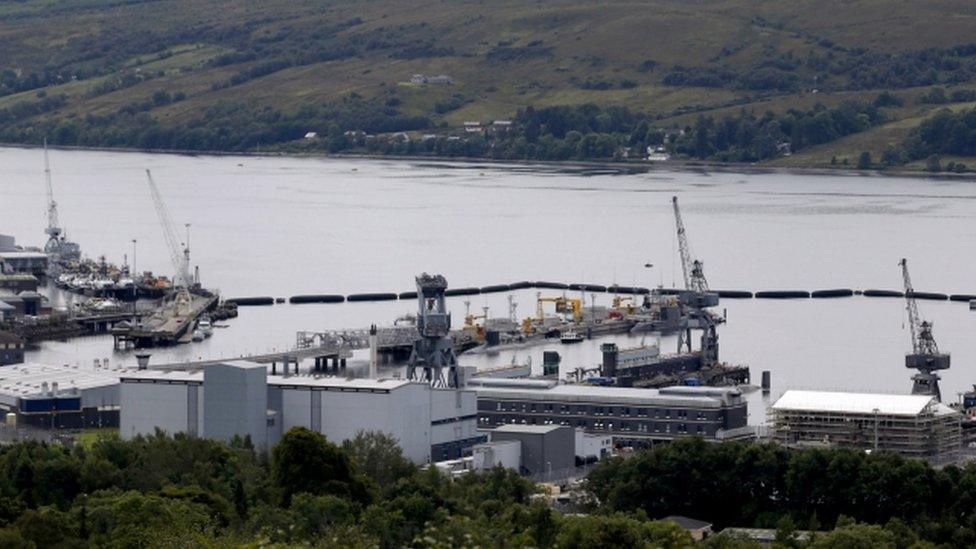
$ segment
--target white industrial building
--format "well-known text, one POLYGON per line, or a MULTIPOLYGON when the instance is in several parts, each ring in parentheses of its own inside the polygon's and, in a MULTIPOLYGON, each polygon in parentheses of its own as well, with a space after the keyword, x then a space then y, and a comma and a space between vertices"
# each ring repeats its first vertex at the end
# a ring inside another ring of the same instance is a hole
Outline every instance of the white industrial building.
POLYGON ((0 411, 16 413, 20 424, 51 428, 79 428, 117 425, 119 404, 119 378, 123 371, 118 369, 85 369, 78 366, 62 366, 33 363, 25 363, 0 368, 0 411))
POLYGON ((790 447, 829 446, 844 447, 865 450, 890 451, 909 457, 940 461, 952 460, 959 453, 961 442, 961 414, 930 395, 884 394, 788 390, 770 408, 772 422, 771 435, 775 441, 790 447))
POLYGON ((120 433, 125 438, 151 433, 157 428, 169 433, 186 432, 196 435, 226 440, 235 435, 249 435, 256 445, 267 447, 277 442, 283 433, 296 426, 305 427, 322 433, 335 443, 352 438, 360 431, 380 431, 397 438, 406 457, 419 464, 459 457, 464 450, 486 438, 477 433, 476 397, 474 391, 432 388, 429 384, 399 379, 352 379, 316 376, 267 376, 266 367, 241 360, 207 367, 203 373, 141 371, 121 378, 121 408, 120 433))

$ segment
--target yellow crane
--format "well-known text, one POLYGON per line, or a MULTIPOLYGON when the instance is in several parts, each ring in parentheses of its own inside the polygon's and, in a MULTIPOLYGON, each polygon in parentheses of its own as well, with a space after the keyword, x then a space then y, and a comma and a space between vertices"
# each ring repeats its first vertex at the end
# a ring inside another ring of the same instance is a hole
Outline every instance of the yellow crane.
POLYGON ((543 304, 549 302, 554 303, 556 312, 562 314, 571 314, 574 322, 581 322, 583 319, 583 304, 581 299, 571 299, 564 296, 556 297, 542 297, 541 294, 537 294, 537 319, 540 324, 544 322, 544 313, 543 304))
POLYGON ((476 341, 482 342, 485 338, 485 327, 488 317, 488 307, 483 307, 483 314, 479 315, 470 314, 470 302, 466 301, 466 312, 464 325, 462 327, 462 331, 469 332, 475 336, 476 341), (479 320, 483 321, 480 325, 476 323, 479 320))

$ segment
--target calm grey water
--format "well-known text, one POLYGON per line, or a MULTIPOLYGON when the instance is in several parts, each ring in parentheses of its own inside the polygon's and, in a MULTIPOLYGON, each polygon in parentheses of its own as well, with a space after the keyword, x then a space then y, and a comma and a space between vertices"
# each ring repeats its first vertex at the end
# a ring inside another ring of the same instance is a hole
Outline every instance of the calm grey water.
MULTIPOLYGON (((156 155, 133 153, 51 151, 51 163, 62 222, 86 254, 121 263, 136 238, 138 269, 172 272, 143 171, 151 168, 176 224, 191 223, 192 256, 205 285, 230 296, 413 290, 413 275, 424 271, 444 273, 452 286, 477 286, 528 279, 647 285, 678 282, 670 196, 679 195, 693 252, 702 258, 713 289, 901 288, 898 259, 907 256, 917 289, 976 294, 976 259, 971 252, 976 230, 976 186, 970 181, 826 176, 710 174, 659 172, 633 175, 575 172, 555 168, 391 161, 156 155)), ((723 359, 773 372, 774 397, 789 387, 904 392, 911 387, 902 359, 910 343, 901 299, 798 300, 794 301, 725 300, 730 322, 720 330, 723 359)), ((415 307, 413 302, 247 308, 209 341, 156 352, 153 361, 233 356, 293 346, 295 331, 387 324, 415 307)), ((21 244, 43 245, 46 220, 41 151, 0 147, 0 233, 15 235, 21 244)), ((976 382, 976 344, 971 336, 976 320, 965 304, 920 302, 921 315, 933 320, 940 347, 953 353, 953 368, 942 376, 947 401, 976 382)), ((112 353, 110 338, 96 337, 44 344, 29 361, 90 364, 94 357, 130 364, 132 356, 112 353)), ((565 369, 598 361, 598 341, 572 347, 535 347, 513 355, 540 364, 543 348, 560 348, 565 369)), ((469 297, 474 310, 488 304, 496 314, 505 314, 507 295, 469 297)), ((513 353, 463 359, 480 367, 511 362, 513 353)), ((517 292, 520 317, 534 312, 534 292, 517 292)), ((457 324, 464 312, 463 297, 450 300, 457 324)), ((756 395, 752 414, 761 418, 763 404, 756 395)), ((634 345, 640 340, 620 335, 620 345, 634 345)), ((666 337, 661 345, 670 351, 675 341, 666 337)))

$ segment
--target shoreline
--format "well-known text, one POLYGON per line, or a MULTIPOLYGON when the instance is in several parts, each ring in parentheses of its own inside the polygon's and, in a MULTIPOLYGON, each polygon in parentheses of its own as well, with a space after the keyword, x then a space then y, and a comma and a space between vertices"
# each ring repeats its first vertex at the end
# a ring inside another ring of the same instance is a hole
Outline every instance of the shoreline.
MULTIPOLYGON (((315 152, 205 151, 170 149, 151 149, 119 147, 62 146, 49 144, 48 149, 71 151, 158 154, 182 156, 197 156, 259 158, 307 158, 381 160, 416 162, 482 164, 496 165, 537 166, 583 170, 601 169, 618 171, 622 173, 646 173, 662 171, 671 171, 706 174, 711 172, 750 175, 768 175, 773 174, 815 176, 850 177, 876 177, 976 181, 976 173, 931 172, 915 170, 860 170, 853 168, 790 167, 688 160, 673 160, 651 163, 646 161, 628 160, 572 160, 564 161, 542 160, 498 159, 479 157, 459 157, 369 154, 363 153, 338 154, 323 152, 315 152)), ((41 149, 43 145, 0 142, 0 148, 19 149, 41 149)))

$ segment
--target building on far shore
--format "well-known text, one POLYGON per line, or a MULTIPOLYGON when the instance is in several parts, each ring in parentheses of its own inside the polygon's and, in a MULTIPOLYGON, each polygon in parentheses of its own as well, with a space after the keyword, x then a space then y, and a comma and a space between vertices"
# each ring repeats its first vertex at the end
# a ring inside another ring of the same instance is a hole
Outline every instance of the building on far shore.
POLYGON ((788 447, 839 447, 870 451, 889 451, 911 458, 918 458, 938 462, 953 461, 961 450, 961 414, 941 402, 934 396, 921 395, 881 394, 788 390, 770 408, 771 434, 773 440, 788 447))

